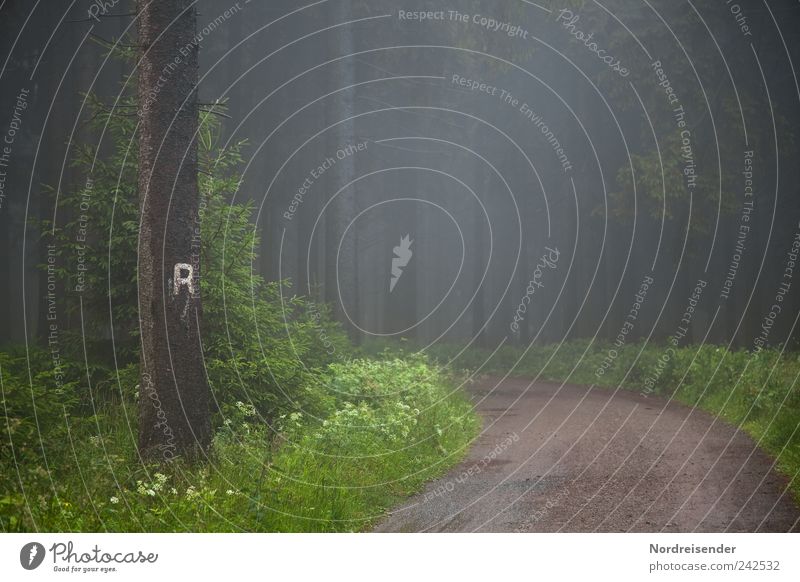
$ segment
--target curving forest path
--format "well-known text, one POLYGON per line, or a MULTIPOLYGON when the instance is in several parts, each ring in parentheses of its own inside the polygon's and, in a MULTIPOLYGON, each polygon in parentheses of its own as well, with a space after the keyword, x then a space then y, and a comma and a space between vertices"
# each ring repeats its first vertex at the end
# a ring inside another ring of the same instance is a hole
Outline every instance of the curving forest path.
POLYGON ((702 411, 633 392, 544 383, 530 384, 530 380, 518 378, 501 379, 489 377, 474 384, 471 392, 484 421, 484 429, 465 461, 393 511, 377 526, 376 531, 433 532, 508 531, 535 532, 643 531, 647 532, 800 531, 800 512, 787 488, 788 480, 775 472, 772 459, 759 449, 748 435, 702 411))

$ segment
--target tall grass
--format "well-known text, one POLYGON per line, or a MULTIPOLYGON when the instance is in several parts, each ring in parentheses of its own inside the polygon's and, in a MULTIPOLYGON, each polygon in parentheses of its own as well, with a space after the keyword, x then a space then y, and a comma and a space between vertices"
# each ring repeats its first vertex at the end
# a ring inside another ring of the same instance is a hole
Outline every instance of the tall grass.
MULTIPOLYGON (((286 413, 268 426, 252 405, 238 402, 226 416, 217 433, 207 462, 190 465, 179 461, 160 465, 142 464, 135 451, 136 409, 133 401, 106 402, 93 416, 46 417, 49 425, 27 431, 34 419, 23 413, 8 418, 13 430, 4 429, 0 483, 0 524, 5 531, 135 531, 158 532, 187 531, 205 532, 236 531, 359 531, 369 526, 388 508, 461 459, 480 425, 467 399, 448 376, 429 365, 421 356, 380 361, 356 360, 343 364, 332 364, 309 390, 321 392, 321 405, 310 414, 302 410, 286 413)), ((4 393, 10 406, 12 376, 4 376, 4 393)))

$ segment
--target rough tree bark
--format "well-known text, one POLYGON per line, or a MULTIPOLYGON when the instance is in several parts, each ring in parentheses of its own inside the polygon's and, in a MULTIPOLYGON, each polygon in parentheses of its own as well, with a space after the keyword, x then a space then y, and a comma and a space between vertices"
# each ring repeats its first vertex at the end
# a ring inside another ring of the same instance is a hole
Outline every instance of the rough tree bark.
POLYGON ((139 120, 139 175, 138 180, 141 214, 138 266, 139 309, 142 348, 139 414, 139 450, 144 457, 169 460, 176 456, 198 456, 210 443, 209 391, 204 370, 200 339, 201 298, 200 293, 199 234, 196 131, 198 122, 196 88, 198 69, 197 45, 193 42, 196 32, 196 11, 190 0, 141 0, 138 4, 138 32, 141 53, 138 74, 139 120))

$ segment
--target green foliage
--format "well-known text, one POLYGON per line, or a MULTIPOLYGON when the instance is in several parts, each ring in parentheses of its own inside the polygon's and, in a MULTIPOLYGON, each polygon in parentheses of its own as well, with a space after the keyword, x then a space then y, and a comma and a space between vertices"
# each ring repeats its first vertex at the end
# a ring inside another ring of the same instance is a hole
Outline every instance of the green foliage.
MULTIPOLYGON (((614 216, 632 221, 634 214, 634 206, 629 202, 635 199, 634 186, 638 195, 646 199, 644 210, 654 219, 660 219, 663 213, 666 219, 673 220, 681 217, 686 208, 688 198, 683 171, 684 161, 679 155, 681 144, 680 133, 673 131, 662 140, 661 147, 664 154, 659 150, 653 150, 640 154, 632 154, 631 164, 622 166, 617 173, 618 190, 612 193, 612 211, 614 216)), ((709 184, 710 178, 700 177, 699 188, 706 190, 714 186, 709 184)), ((697 217, 691 217, 697 222, 697 217)))
POLYGON ((448 377, 419 356, 382 361, 354 360, 352 345, 325 305, 287 294, 287 282, 267 282, 253 270, 260 241, 253 221, 253 203, 238 197, 242 142, 222 147, 215 112, 202 112, 198 132, 204 359, 217 410, 214 439, 207 464, 192 464, 180 459, 163 466, 143 464, 136 451, 139 386, 136 264, 139 215, 137 199, 135 125, 129 114, 136 102, 129 98, 110 110, 94 96, 87 96, 93 112, 90 128, 111 138, 112 147, 77 145, 75 166, 85 174, 84 184, 58 192, 55 222, 43 225, 56 262, 42 266, 58 287, 59 335, 57 350, 0 351, 3 420, 0 438, 0 530, 9 531, 302 531, 363 529, 391 504, 458 460, 478 428, 477 419, 460 391, 454 391, 448 377))
POLYGON ((93 434, 93 427, 99 426, 95 415, 97 403, 88 385, 103 377, 103 371, 92 366, 88 369, 68 360, 54 358, 58 353, 32 348, 27 352, 21 348, 12 348, 0 354, 0 398, 2 396, 0 433, 0 531, 17 531, 25 529, 34 506, 45 511, 50 511, 55 480, 61 471, 74 469, 75 434, 93 434))
MULTIPOLYGON (((643 60, 640 47, 631 38, 629 30, 614 26, 613 16, 600 9, 592 10, 598 20, 595 29, 609 31, 609 52, 629 64, 636 93, 612 75, 601 76, 601 87, 611 101, 626 112, 637 115, 640 144, 631 157, 636 183, 636 199, 630 165, 626 159, 616 173, 617 185, 611 197, 610 214, 618 220, 631 221, 634 210, 659 222, 663 211, 672 228, 681 228, 689 221, 689 236, 706 235, 714 226, 709 222, 719 209, 728 216, 740 208, 743 202, 741 173, 744 163, 743 148, 757 152, 771 151, 774 136, 771 123, 763 123, 763 88, 757 83, 740 83, 732 90, 726 67, 736 75, 745 71, 757 78, 759 73, 746 43, 741 43, 738 29, 727 26, 731 16, 724 11, 703 13, 703 19, 698 18, 694 10, 678 3, 663 3, 658 9, 667 25, 648 11, 628 11, 625 15, 626 24, 643 42, 654 58, 643 60), (652 64, 654 60, 660 63, 677 101, 669 101, 652 64), (689 188, 684 173, 688 160, 694 161, 698 176, 695 187, 689 188), (718 32, 714 42, 719 43, 721 54, 713 45, 705 46, 698 40, 708 36, 707 27, 718 32), (678 127, 676 114, 685 113, 684 126, 678 127), (687 44, 676 43, 674 38, 695 39, 687 44), (693 210, 689 214, 690 197, 693 210)), ((781 163, 790 164, 798 156, 790 110, 776 100, 770 107, 779 138, 785 145, 777 154, 781 163)))
MULTIPOLYGON (((136 456, 135 405, 126 401, 106 407, 81 421, 58 419, 57 409, 46 420, 44 438, 49 464, 43 465, 38 455, 3 461, 0 523, 5 531, 28 531, 38 528, 53 531, 348 531, 364 529, 387 508, 460 459, 480 425, 469 404, 447 376, 418 356, 409 359, 380 362, 358 360, 329 366, 308 389, 317 394, 322 415, 316 418, 305 410, 282 414, 272 426, 264 423, 254 405, 234 402, 215 436, 208 463, 190 465, 180 460, 165 466, 142 466, 136 456), (19 488, 14 466, 20 467, 23 487, 19 488)), ((24 361, 15 361, 7 374, 4 356, 3 374, 5 390, 12 383, 14 411, 25 404, 27 381, 18 377, 24 361)), ((29 443, 30 435, 14 434, 29 443)))
MULTIPOLYGON (((111 147, 102 148, 92 143, 73 143, 71 165, 84 176, 77 186, 62 189, 48 188, 55 206, 54 220, 41 224, 42 235, 53 247, 55 262, 50 268, 59 283, 58 304, 66 317, 68 325, 62 325, 66 338, 80 339, 82 324, 88 351, 110 357, 108 341, 112 323, 115 334, 114 352, 122 359, 133 359, 138 339, 129 331, 137 329, 136 263, 138 234, 137 147, 134 119, 129 114, 134 106, 133 98, 122 98, 115 109, 108 109, 96 95, 89 93, 86 97, 91 116, 87 124, 89 130, 104 136, 111 147)), ((81 345, 80 341, 75 342, 65 341, 65 347, 81 345)), ((80 357, 74 347, 71 356, 80 357)))
MULTIPOLYGON (((315 373, 336 357, 344 357, 350 349, 346 336, 330 316, 328 308, 299 297, 286 297, 287 283, 268 283, 253 270, 260 242, 253 220, 253 201, 237 199, 244 142, 221 144, 219 116, 221 104, 200 113, 198 136, 198 183, 201 199, 199 207, 203 306, 203 337, 206 368, 217 406, 224 414, 238 401, 252 403, 267 422, 286 410, 317 407, 304 387, 313 381, 315 373)), ((108 380, 99 384, 113 389, 103 397, 110 398, 120 386, 111 368, 138 362, 137 253, 139 218, 136 182, 137 154, 134 118, 128 114, 136 106, 133 97, 123 99, 112 109, 91 93, 87 98, 92 115, 88 126, 112 144, 110 149, 90 144, 76 145, 73 165, 86 176, 81 186, 53 193, 58 209, 56 221, 44 224, 44 231, 54 244, 55 264, 50 271, 60 286, 59 305, 69 320, 62 331, 64 356, 80 362, 84 357, 83 345, 93 365, 105 366, 108 380)))
POLYGON ((284 283, 268 283, 253 270, 260 241, 252 220, 254 210, 252 201, 232 202, 240 185, 236 170, 241 163, 241 143, 225 148, 218 147, 218 125, 214 116, 207 112, 200 118, 200 171, 203 296, 204 313, 203 320, 204 346, 208 375, 216 400, 224 405, 239 401, 251 403, 266 420, 270 421, 280 412, 290 409, 316 406, 303 387, 313 382, 314 371, 332 361, 328 350, 320 349, 321 337, 329 338, 345 354, 350 347, 343 331, 331 320, 328 309, 316 307, 304 298, 285 295, 288 285, 284 283))

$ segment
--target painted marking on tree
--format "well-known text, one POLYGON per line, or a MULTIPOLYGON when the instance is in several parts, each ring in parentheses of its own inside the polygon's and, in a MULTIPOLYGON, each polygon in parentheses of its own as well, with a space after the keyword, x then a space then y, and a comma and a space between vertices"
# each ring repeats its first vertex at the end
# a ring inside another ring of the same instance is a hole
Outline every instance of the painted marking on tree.
POLYGON ((177 263, 174 268, 174 295, 179 295, 181 286, 186 286, 191 297, 194 295, 193 276, 194 270, 192 264, 182 263, 177 263), (186 276, 183 275, 184 271, 187 273, 186 276))

